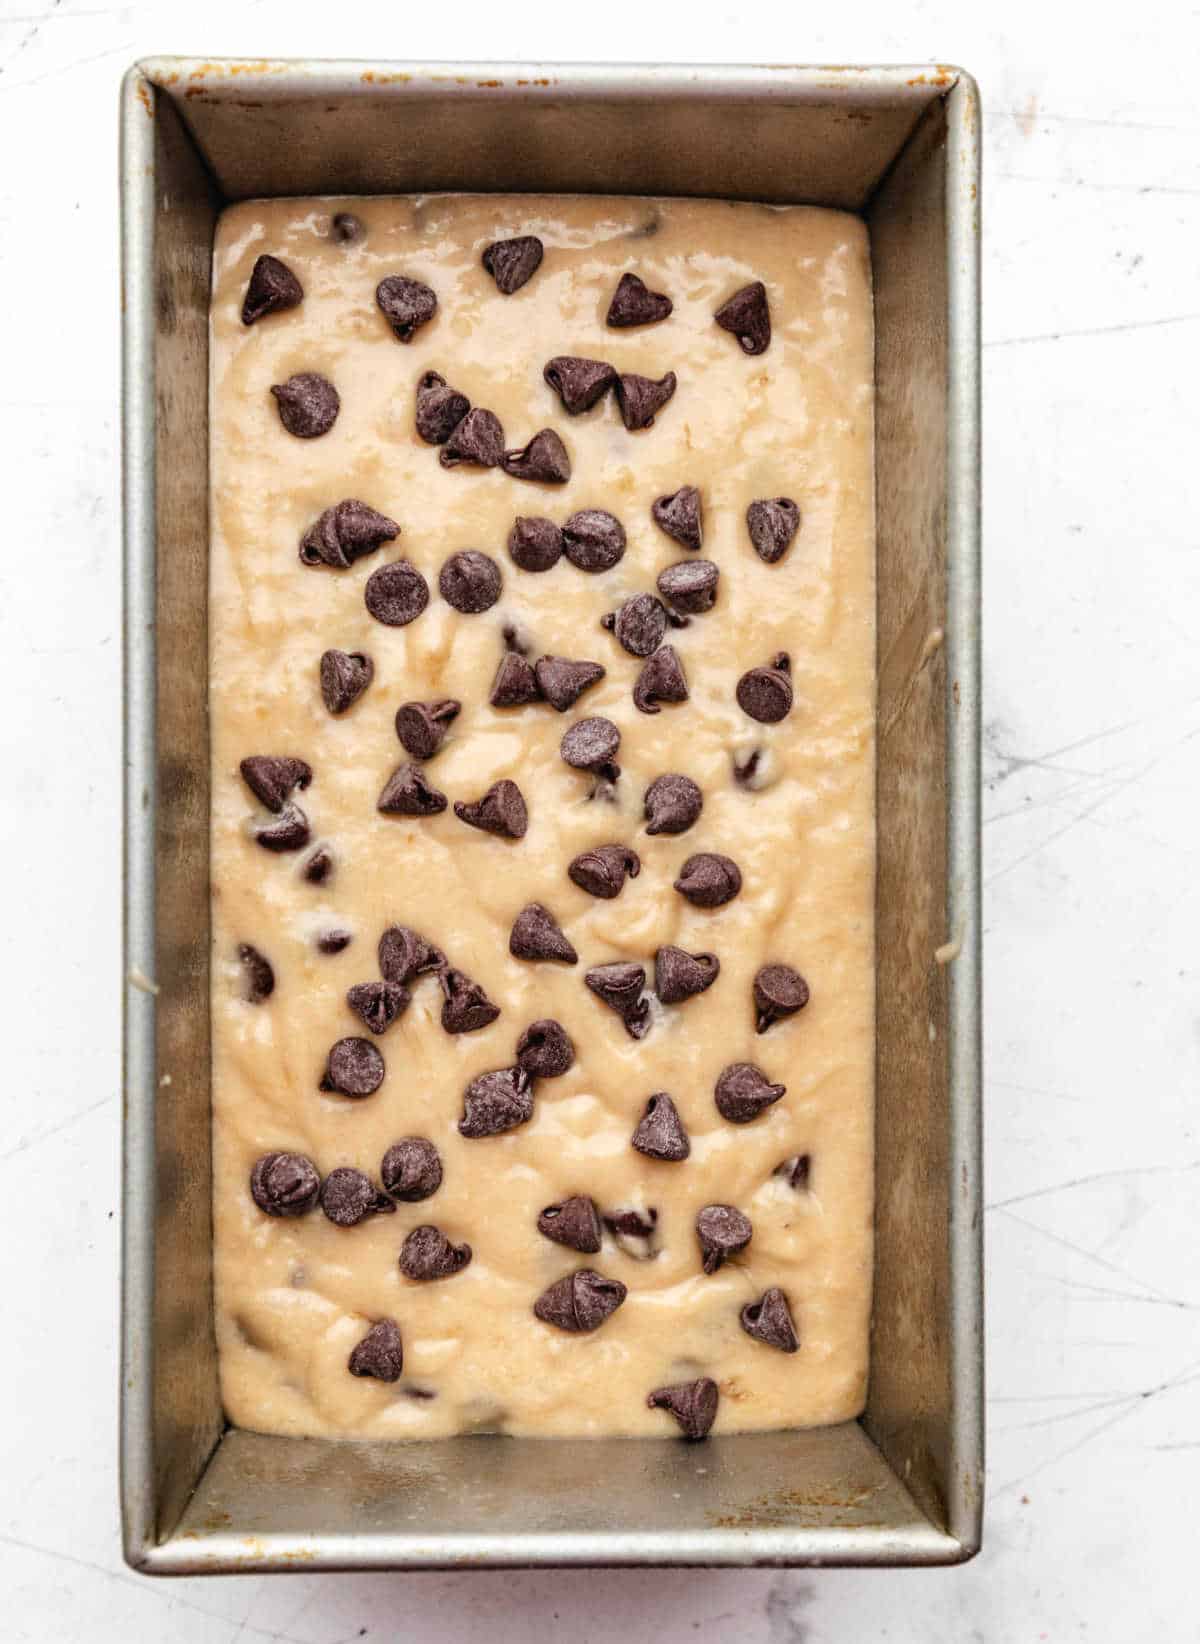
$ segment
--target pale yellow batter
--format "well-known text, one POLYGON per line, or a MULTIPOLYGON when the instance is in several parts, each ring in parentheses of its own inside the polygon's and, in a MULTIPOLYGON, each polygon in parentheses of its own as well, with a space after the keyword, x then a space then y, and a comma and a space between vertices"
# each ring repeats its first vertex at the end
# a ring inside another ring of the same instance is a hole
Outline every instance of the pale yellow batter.
POLYGON ((521 1435, 678 1434, 646 1397, 659 1386, 711 1375, 721 1390, 715 1433, 827 1423, 855 1416, 864 1402, 870 1297, 872 1184, 874 639, 871 289, 864 224, 834 211, 707 202, 577 198, 438 197, 250 202, 226 211, 217 232, 213 309, 211 634, 214 1134, 217 1321, 224 1402, 235 1425, 300 1435, 414 1438, 490 1429, 521 1435), (641 663, 600 627, 600 618, 689 554, 651 521, 652 500, 688 483, 703 495, 703 554, 721 569, 716 608, 665 636, 681 656, 691 698, 647 716, 631 700, 641 663), (390 923, 414 927, 487 991, 502 1015, 484 1031, 447 1035, 436 978, 418 979, 411 1007, 374 1043, 387 1065, 382 1087, 361 1101, 319 1091, 329 1047, 344 1036, 372 1038, 345 1002, 351 985, 379 980, 376 942, 390 923), (294 1220, 264 1216, 248 1191, 252 1164, 272 1150, 306 1154, 322 1174, 352 1164, 378 1182, 383 1153, 402 1136, 428 1137, 440 1152, 445 1179, 434 1196, 344 1228, 316 1209, 294 1220), (445 468, 414 432, 414 387, 429 369, 499 417, 510 449, 549 426, 563 438, 574 471, 566 486, 540 486, 476 467, 445 468), (469 1080, 510 1064, 523 1028, 543 1016, 561 1021, 577 1048, 568 1074, 536 1082, 533 1120, 502 1135, 466 1140, 457 1129, 469 1080), (646 964, 663 943, 720 957, 717 983, 679 1006, 653 1006, 650 1031, 638 1042, 583 983, 585 969, 618 959, 646 964), (587 506, 618 515, 629 545, 615 569, 590 576, 563 559, 544 575, 518 570, 505 546, 516 515, 564 519, 587 506), (250 831, 269 818, 238 775, 251 755, 294 755, 312 765, 312 785, 294 795, 335 866, 320 885, 300 875, 311 851, 270 853, 250 831), (401 702, 451 698, 464 705, 424 775, 452 804, 432 819, 381 815, 375 801, 404 754, 392 723, 401 702), (541 376, 554 355, 581 355, 679 386, 650 429, 627 433, 613 397, 572 418, 541 376), (600 662, 608 672, 569 712, 487 705, 507 626, 540 655, 600 662), (644 1259, 606 1233, 600 1254, 579 1255, 537 1232, 539 1211, 576 1193, 602 1210, 657 1209, 657 1255, 644 1259), (302 565, 297 544, 322 511, 351 497, 399 523, 401 536, 341 571, 302 565), (534 1302, 551 1283, 582 1267, 624 1283, 628 1298, 593 1334, 567 1334, 533 1317, 534 1302), (589 714, 610 718, 622 731, 615 805, 589 797, 594 781, 559 758, 564 730, 589 714), (326 376, 341 399, 336 423, 316 439, 288 434, 269 388, 305 371, 326 376), (406 557, 430 583, 429 607, 407 627, 381 625, 363 604, 368 576, 406 557), (499 604, 464 616, 438 595, 439 567, 460 549, 483 549, 504 574, 499 604), (750 1124, 730 1124, 713 1104, 716 1077, 731 1062, 753 1061, 787 1093, 750 1124), (551 909, 580 955, 578 966, 520 961, 507 946, 514 915, 534 900, 551 909), (757 969, 772 960, 795 966, 812 988, 808 1007, 757 1036, 750 988, 757 969), (685 834, 646 835, 644 790, 664 772, 689 775, 703 791, 703 813, 685 834), (796 703, 780 724, 756 724, 736 703, 738 677, 788 651, 796 703), (405 1235, 427 1222, 474 1251, 469 1266, 437 1282, 413 1282, 397 1266, 405 1235), (671 888, 687 856, 723 852, 741 867, 743 891, 722 908, 694 908, 671 888), (633 846, 643 867, 614 900, 597 900, 566 877, 577 853, 605 842, 633 846), (396 340, 374 300, 378 281, 399 272, 432 286, 439 308, 406 346, 396 340), (507 777, 520 784, 529 828, 518 842, 465 826, 452 810, 507 777), (712 1202, 737 1206, 754 1224, 751 1244, 712 1275, 703 1273, 694 1220, 712 1202), (691 1139, 690 1158, 659 1163, 630 1147, 649 1094, 669 1091, 691 1139), (735 290, 763 280, 774 333, 767 352, 750 357, 712 315, 735 290), (257 256, 278 256, 303 285, 302 303, 243 326, 241 304, 257 256), (329 647, 370 656, 375 675, 353 707, 335 718, 322 703, 317 663, 329 647), (750 501, 794 497, 803 523, 784 558, 764 564, 746 532, 750 501), (479 259, 489 241, 536 234, 545 260, 519 292, 504 296, 479 259), (674 301, 669 319, 633 330, 605 326, 609 298, 626 270, 674 301), (801 1348, 785 1354, 749 1337, 738 1314, 771 1286, 786 1294, 801 1348), (394 1383, 348 1373, 348 1357, 374 1322, 399 1325, 405 1368, 394 1383), (250 1002, 241 943, 267 957, 276 980, 268 1000, 250 1002), (351 209, 367 232, 349 243, 330 235, 331 214, 351 209), (783 1159, 810 1155, 808 1189, 773 1174, 783 1159), (336 928, 353 934, 341 953, 320 953, 316 937, 336 928), (753 788, 732 774, 758 748, 753 788))

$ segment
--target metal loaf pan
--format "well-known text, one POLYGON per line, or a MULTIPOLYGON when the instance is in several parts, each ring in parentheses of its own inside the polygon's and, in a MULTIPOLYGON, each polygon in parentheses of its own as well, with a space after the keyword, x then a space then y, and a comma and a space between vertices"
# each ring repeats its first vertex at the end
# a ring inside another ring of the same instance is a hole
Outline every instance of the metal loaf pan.
POLYGON ((951 1564, 979 1547, 982 1488, 978 841, 978 93, 955 69, 485 66, 153 60, 126 75, 122 124, 127 795, 122 1506, 127 1561, 146 1572, 588 1564, 951 1564), (210 1187, 207 650, 207 321, 214 222, 224 202, 255 196, 443 190, 692 195, 831 205, 862 213, 871 230, 877 310, 879 743, 877 1254, 869 1405, 861 1421, 821 1430, 715 1438, 700 1449, 674 1441, 516 1441, 496 1436, 390 1446, 278 1439, 226 1428, 219 1399, 212 1323, 210 1187))

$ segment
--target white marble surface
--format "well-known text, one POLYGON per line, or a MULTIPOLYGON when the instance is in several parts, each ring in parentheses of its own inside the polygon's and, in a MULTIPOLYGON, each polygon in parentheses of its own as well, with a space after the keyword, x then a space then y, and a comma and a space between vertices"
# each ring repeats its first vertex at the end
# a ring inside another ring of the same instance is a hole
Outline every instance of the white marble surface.
POLYGON ((1200 21, 1194 7, 1149 1, 1115 12, 1017 0, 989 8, 925 0, 819 8, 612 2, 602 13, 561 3, 388 7, 366 0, 106 6, 82 0, 0 0, 0 460, 3 534, 0 853, 6 896, 3 939, 5 1132, 0 1145, 5 1284, 0 1320, 0 1638, 16 1641, 339 1644, 360 1638, 521 1644, 539 1632, 601 1644, 737 1639, 740 1644, 1012 1644, 1025 1640, 1186 1641, 1198 1637, 1192 1574, 1200 1436, 1200 1285, 1195 1227, 1200 1178, 1195 797, 1200 787, 1200 547, 1196 491, 1200 21), (115 147, 118 76, 137 55, 169 50, 219 54, 961 62, 981 80, 985 101, 986 860, 990 1458, 985 1552, 958 1571, 271 1577, 152 1582, 126 1571, 118 1553, 115 1468, 119 865, 118 304, 115 147))

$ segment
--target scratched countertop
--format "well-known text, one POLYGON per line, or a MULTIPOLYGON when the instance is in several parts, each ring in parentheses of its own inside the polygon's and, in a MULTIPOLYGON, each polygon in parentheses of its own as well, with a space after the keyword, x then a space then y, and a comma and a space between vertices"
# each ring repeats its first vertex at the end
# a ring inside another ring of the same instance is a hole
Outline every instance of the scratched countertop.
POLYGON ((1014 0, 993 9, 929 0, 811 10, 611 1, 600 28, 588 9, 541 3, 421 9, 350 0, 104 6, 87 0, 0 0, 0 434, 3 547, 0 851, 7 910, 1 947, 7 1121, 0 1145, 5 1280, 0 1318, 0 1636, 7 1641, 346 1644, 358 1639, 523 1644, 539 1630, 591 1644, 678 1644, 697 1637, 749 1644, 1007 1644, 1080 1638, 1170 1644, 1198 1637, 1192 1578, 1200 1433, 1200 1144, 1196 1123, 1200 1042, 1196 793, 1200 792, 1200 543, 1195 363, 1199 356, 1200 14, 1153 0, 1080 23, 1078 9, 1014 0), (117 83, 141 54, 589 58, 617 60, 960 62, 980 79, 985 105, 985 862, 989 1454, 985 1552, 962 1570, 286 1576, 153 1582, 120 1562, 116 1513, 119 1046, 119 367, 116 160, 117 83))

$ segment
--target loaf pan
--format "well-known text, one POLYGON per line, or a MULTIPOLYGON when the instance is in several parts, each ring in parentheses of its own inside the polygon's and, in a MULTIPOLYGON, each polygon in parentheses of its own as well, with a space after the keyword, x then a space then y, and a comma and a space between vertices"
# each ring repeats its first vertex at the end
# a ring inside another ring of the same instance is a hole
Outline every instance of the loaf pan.
POLYGON ((126 1560, 146 1573, 573 1565, 930 1565, 959 1563, 979 1548, 982 1495, 979 994, 978 91, 956 68, 763 68, 158 61, 139 62, 123 80, 121 173, 123 202, 126 774, 125 1089, 121 1496, 126 1560), (248 197, 450 191, 675 195, 828 205, 861 213, 870 228, 877 312, 878 783, 876 1264, 869 1398, 862 1420, 829 1428, 715 1438, 700 1447, 669 1440, 535 1441, 489 1436, 387 1445, 300 1440, 229 1429, 221 1412, 213 1325, 211 1225, 207 659, 207 323, 214 225, 223 204, 248 197))

